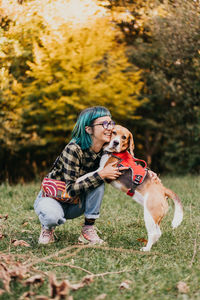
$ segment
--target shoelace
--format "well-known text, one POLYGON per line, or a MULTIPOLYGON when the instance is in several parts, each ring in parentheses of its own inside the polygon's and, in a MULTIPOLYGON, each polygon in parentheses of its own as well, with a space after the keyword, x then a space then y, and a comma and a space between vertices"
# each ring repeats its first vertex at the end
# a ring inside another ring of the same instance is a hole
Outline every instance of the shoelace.
POLYGON ((50 231, 44 230, 46 231, 43 231, 42 235, 43 237, 47 237, 52 236, 53 232, 54 231, 50 231))

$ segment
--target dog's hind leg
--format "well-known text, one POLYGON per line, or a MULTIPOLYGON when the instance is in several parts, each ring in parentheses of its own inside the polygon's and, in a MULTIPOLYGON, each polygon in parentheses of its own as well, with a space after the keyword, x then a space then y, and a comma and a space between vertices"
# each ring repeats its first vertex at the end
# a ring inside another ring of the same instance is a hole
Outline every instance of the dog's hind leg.
POLYGON ((155 223, 154 219, 153 218, 147 207, 146 203, 148 198, 148 193, 147 193, 144 198, 144 217, 145 225, 147 230, 148 236, 148 241, 146 246, 141 248, 140 250, 143 251, 150 251, 153 244, 159 239, 161 235, 161 231, 159 225, 155 223))

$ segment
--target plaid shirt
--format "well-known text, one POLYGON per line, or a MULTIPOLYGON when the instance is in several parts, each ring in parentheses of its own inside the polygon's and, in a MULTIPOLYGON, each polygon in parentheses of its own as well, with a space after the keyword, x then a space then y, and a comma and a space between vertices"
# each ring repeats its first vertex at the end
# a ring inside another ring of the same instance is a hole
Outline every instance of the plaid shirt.
POLYGON ((91 175, 77 183, 76 184, 76 180, 80 177, 90 172, 97 170, 99 166, 100 159, 102 155, 102 151, 96 153, 90 149, 82 150, 80 146, 74 142, 70 142, 64 149, 60 156, 56 160, 48 176, 50 178, 65 181, 66 185, 66 189, 69 196, 73 198, 78 196, 82 193, 95 188, 102 184, 104 181, 96 171, 93 175, 91 175))

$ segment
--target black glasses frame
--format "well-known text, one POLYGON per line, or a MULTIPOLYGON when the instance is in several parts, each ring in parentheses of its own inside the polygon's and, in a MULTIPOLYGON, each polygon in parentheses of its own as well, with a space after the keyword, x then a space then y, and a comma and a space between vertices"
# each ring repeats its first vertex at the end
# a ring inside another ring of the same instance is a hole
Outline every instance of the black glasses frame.
POLYGON ((114 128, 115 124, 115 122, 113 121, 107 122, 109 121, 104 121, 101 123, 91 125, 91 127, 97 126, 101 125, 104 129, 108 129, 110 127, 112 130, 114 128))

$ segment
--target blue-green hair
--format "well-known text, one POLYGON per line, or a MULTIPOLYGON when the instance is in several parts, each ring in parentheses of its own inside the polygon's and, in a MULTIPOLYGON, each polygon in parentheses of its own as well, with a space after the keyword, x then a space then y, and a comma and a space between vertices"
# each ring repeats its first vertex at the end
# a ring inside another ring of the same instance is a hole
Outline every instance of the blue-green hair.
POLYGON ((92 144, 92 140, 90 134, 89 134, 85 131, 85 127, 88 126, 92 126, 95 119, 99 118, 100 117, 108 116, 112 117, 110 111, 106 108, 102 106, 95 106, 86 109, 81 112, 73 129, 72 134, 72 141, 73 141, 80 145, 81 149, 85 150, 86 149, 90 148, 92 144))

